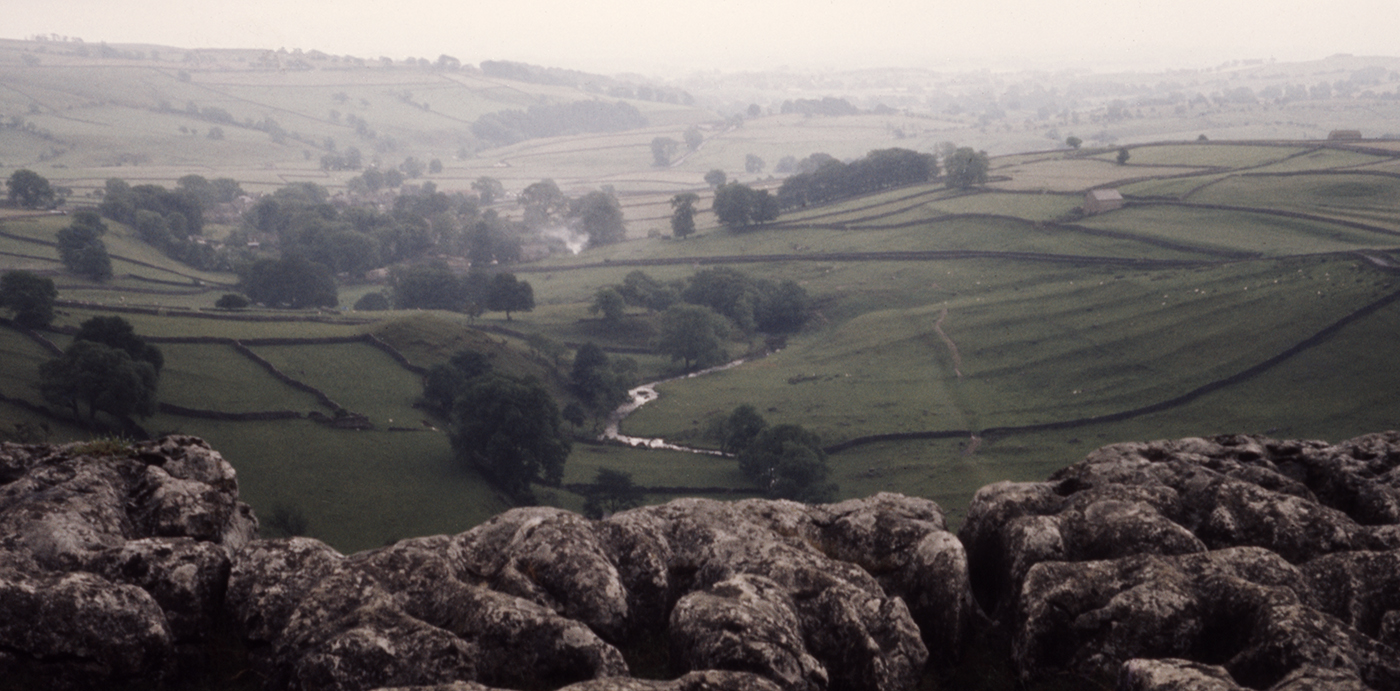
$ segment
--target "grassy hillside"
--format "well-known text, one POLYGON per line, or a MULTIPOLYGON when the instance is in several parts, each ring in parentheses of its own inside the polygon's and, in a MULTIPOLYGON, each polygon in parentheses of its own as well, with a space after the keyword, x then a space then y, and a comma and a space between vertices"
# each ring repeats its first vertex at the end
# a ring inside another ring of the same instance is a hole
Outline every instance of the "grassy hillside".
MULTIPOLYGON (((306 517, 311 534, 352 550, 410 534, 461 530, 506 506, 477 476, 454 463, 441 424, 413 407, 419 377, 365 341, 292 345, 267 339, 354 338, 372 332, 420 366, 442 361, 462 347, 483 350, 504 370, 538 375, 561 394, 568 358, 553 363, 523 340, 525 334, 628 350, 643 378, 659 378, 675 371, 664 355, 640 353, 655 335, 655 316, 633 307, 620 327, 608 327, 587 310, 594 291, 640 268, 659 280, 683 279, 703 267, 723 264, 770 280, 794 279, 815 298, 814 318, 779 351, 722 373, 664 383, 661 398, 625 421, 624 432, 708 447, 710 423, 742 403, 754 404, 772 423, 794 422, 815 430, 832 449, 830 464, 845 497, 886 489, 934 497, 958 515, 974 488, 998 479, 1039 479, 1098 445, 1123 440, 1239 431, 1336 439, 1400 424, 1397 371, 1387 363, 1400 317, 1397 249, 1400 243, 1400 176, 1384 167, 1400 161, 1400 153, 1364 144, 1197 142, 1132 147, 1127 166, 1090 151, 1045 152, 993 159, 993 183, 958 192, 931 182, 783 215, 773 226, 739 233, 718 228, 702 213, 700 234, 682 241, 644 235, 667 227, 666 198, 729 151, 775 156, 809 137, 827 137, 824 150, 867 146, 858 121, 833 126, 783 115, 709 133, 706 145, 675 169, 654 170, 644 162, 608 178, 623 188, 631 241, 513 268, 534 286, 538 307, 509 321, 491 314, 476 321, 448 313, 304 313, 268 321, 210 319, 206 313, 235 277, 191 271, 147 248, 117 223, 107 235, 118 277, 98 285, 62 272, 51 240, 65 217, 11 218, 0 223, 0 268, 26 268, 54 275, 66 304, 57 326, 70 327, 106 309, 157 308, 123 313, 141 333, 167 341, 161 400, 181 407, 231 413, 274 410, 332 413, 317 397, 286 384, 230 343, 172 342, 197 336, 244 340, 250 353, 374 423, 372 431, 338 430, 309 420, 215 421, 163 412, 142 423, 153 432, 181 430, 208 438, 238 466, 245 496, 264 517, 277 510, 306 517), (1117 185, 1129 199, 1126 208, 1086 218, 1077 208, 1087 188, 1117 185)), ((600 466, 626 470, 662 501, 679 488, 749 490, 732 461, 708 456, 577 443, 564 482, 587 483, 600 466)), ((501 155, 511 168, 585 176, 645 150, 650 131, 520 143, 501 155)), ((38 403, 33 372, 49 355, 39 344, 10 329, 0 329, 0 394, 38 403)), ((577 509, 583 499, 563 488, 541 490, 542 500, 577 509)), ((6 422, 41 420, 21 405, 0 403, 6 422)), ((734 354, 759 345, 757 339, 729 344, 734 354)), ((84 433, 54 422, 57 438, 84 433)))

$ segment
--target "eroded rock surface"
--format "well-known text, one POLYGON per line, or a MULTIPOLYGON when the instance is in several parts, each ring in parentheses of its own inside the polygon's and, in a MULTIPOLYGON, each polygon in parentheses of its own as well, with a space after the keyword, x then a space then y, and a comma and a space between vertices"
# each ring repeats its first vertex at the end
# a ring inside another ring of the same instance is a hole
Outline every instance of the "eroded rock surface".
POLYGON ((99 688, 129 680, 175 679, 198 669, 221 612, 230 567, 229 550, 247 542, 256 533, 256 521, 248 507, 239 502, 235 470, 203 441, 190 437, 171 437, 154 442, 41 446, 0 444, 0 651, 0 672, 44 681, 53 688, 99 688))
POLYGON ((942 511, 930 501, 879 494, 872 498, 822 506, 756 500, 730 503, 692 499, 638 509, 595 522, 563 510, 536 507, 509 511, 466 533, 401 541, 391 546, 344 557, 308 539, 254 541, 235 554, 228 599, 230 612, 256 650, 271 688, 350 690, 470 682, 491 686, 544 688, 591 680, 599 688, 767 688, 818 691, 829 688, 892 691, 914 688, 929 657, 924 639, 937 641, 949 659, 964 642, 971 604, 962 545, 945 529, 942 511), (694 673, 666 686, 632 680, 620 648, 653 646, 667 640, 673 666, 694 673), (711 676, 717 669, 748 674, 711 676))
POLYGON ((1109 445, 1039 483, 999 483, 978 490, 959 535, 968 549, 973 586, 979 602, 1012 637, 1015 663, 1024 681, 1066 671, 1102 679, 1118 678, 1123 689, 1219 688, 1323 688, 1327 681, 1376 689, 1400 689, 1400 653, 1395 636, 1400 607, 1400 435, 1391 431, 1336 444, 1239 436, 1109 445))

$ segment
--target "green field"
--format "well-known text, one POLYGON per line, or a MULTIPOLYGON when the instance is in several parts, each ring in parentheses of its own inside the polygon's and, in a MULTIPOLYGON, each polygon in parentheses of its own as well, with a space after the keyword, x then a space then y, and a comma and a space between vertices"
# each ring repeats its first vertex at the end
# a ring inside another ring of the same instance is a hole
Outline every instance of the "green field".
MULTIPOLYGON (((1380 171, 1400 158, 1306 144, 1184 143, 1133 147, 1129 166, 1058 151, 993 159, 993 183, 963 192, 932 182, 783 214, 774 226, 737 233, 716 227, 707 212, 691 239, 670 240, 667 199, 715 166, 735 171, 749 151, 773 161, 818 151, 855 157, 880 144, 892 122, 923 138, 936 136, 930 126, 893 116, 836 118, 765 117, 735 129, 706 124, 706 145, 670 169, 651 169, 645 159, 652 136, 678 136, 695 113, 671 104, 646 104, 653 126, 633 132, 528 141, 448 165, 443 181, 496 173, 516 188, 548 174, 576 191, 615 183, 628 219, 630 241, 514 267, 535 288, 535 311, 477 318, 442 312, 248 311, 263 321, 204 318, 237 276, 193 271, 157 253, 116 223, 104 238, 114 256, 115 279, 99 285, 63 272, 51 242, 65 216, 0 220, 0 268, 36 270, 54 277, 66 302, 54 326, 63 330, 116 307, 159 308, 160 313, 120 312, 144 336, 234 339, 352 338, 373 332, 421 367, 441 362, 461 348, 483 350, 504 371, 538 376, 565 402, 569 354, 554 363, 521 336, 626 349, 642 380, 674 375, 676 363, 648 349, 656 335, 656 315, 633 306, 619 326, 609 327, 587 309, 596 290, 640 269, 659 280, 679 280, 717 263, 769 280, 796 280, 814 299, 813 317, 782 349, 724 372, 662 384, 661 398, 624 421, 624 433, 709 448, 711 423, 741 404, 753 404, 772 423, 801 423, 830 444, 853 442, 828 460, 843 497, 890 490, 935 498, 958 519, 974 489, 995 480, 1038 480, 1100 445, 1117 441, 1234 432, 1337 439, 1400 425, 1400 371, 1390 365, 1400 305, 1380 302, 1400 291, 1400 275, 1354 253, 1395 257, 1400 240, 1400 184, 1394 175, 1336 172, 1347 165, 1380 171), (1141 204, 1087 218, 1077 214, 1083 190, 1123 182, 1128 197, 1185 198, 1184 203, 1141 204), (868 441, 886 434, 924 435, 918 439, 868 441)), ((346 551, 410 535, 465 530, 508 505, 478 476, 454 461, 443 422, 414 407, 421 378, 372 346, 356 343, 249 346, 278 370, 373 423, 371 431, 335 429, 307 419, 235 423, 160 413, 140 423, 152 433, 178 431, 208 438, 238 469, 243 496, 266 519, 279 507, 306 516, 310 533, 346 551)), ((196 73, 192 83, 231 111, 273 98, 310 112, 344 88, 358 113, 397 113, 394 127, 432 133, 447 109, 466 114, 525 97, 467 77, 394 82, 434 108, 410 109, 352 77, 332 90, 264 75, 196 73)), ((176 406, 229 413, 277 410, 333 414, 317 397, 281 381, 228 343, 166 343, 160 399, 176 406)), ((731 459, 578 442, 566 466, 565 484, 587 484, 600 467, 622 469, 646 487, 750 490, 731 459)), ((48 351, 12 329, 0 329, 0 393, 37 404, 36 371, 48 351)), ((288 179, 339 179, 292 160, 251 178, 269 186, 288 179)), ((584 500, 565 488, 539 488, 540 501, 578 510, 584 500)), ((0 402, 5 428, 45 419, 19 406, 0 402)), ((146 78, 172 95, 191 87, 155 69, 146 78)), ((81 438, 85 430, 50 419, 54 439, 81 438)), ((342 306, 382 286, 343 285, 342 306)), ((755 335, 726 344, 735 357, 763 344, 755 335)), ((271 149, 261 142, 232 165, 253 165, 271 149)), ((282 123, 310 132, 328 125, 308 116, 282 123)), ((167 160, 154 180, 181 169, 167 160)), ((93 135, 118 123, 97 118, 93 135)), ((678 495, 669 489, 647 497, 656 502, 678 495)))

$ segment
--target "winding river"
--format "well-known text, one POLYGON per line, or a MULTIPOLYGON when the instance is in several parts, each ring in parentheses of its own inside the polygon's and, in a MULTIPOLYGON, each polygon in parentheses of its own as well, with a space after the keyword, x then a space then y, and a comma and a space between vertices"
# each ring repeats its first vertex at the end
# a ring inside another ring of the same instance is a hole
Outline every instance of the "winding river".
POLYGON ((609 415, 607 424, 599 439, 621 442, 630 446, 652 449, 663 449, 718 456, 726 456, 721 451, 688 447, 670 443, 660 438, 631 437, 620 433, 620 422, 645 404, 655 400, 660 396, 655 387, 668 382, 697 377, 726 370, 745 363, 747 359, 739 359, 725 364, 701 370, 684 375, 647 383, 629 390, 628 394, 629 400, 621 405, 609 415))

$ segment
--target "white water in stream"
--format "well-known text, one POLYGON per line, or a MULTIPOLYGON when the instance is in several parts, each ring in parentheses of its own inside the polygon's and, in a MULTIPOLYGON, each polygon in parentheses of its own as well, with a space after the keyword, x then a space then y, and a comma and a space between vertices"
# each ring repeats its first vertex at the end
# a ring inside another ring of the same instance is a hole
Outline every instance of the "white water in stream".
POLYGON ((620 433, 620 424, 622 420, 645 404, 655 400, 660 396, 655 387, 663 383, 696 377, 729 369, 744 363, 746 359, 740 359, 725 364, 698 371, 685 375, 643 384, 628 391, 629 401, 621 405, 609 415, 607 426, 598 439, 618 441, 634 447, 638 446, 653 449, 663 449, 719 456, 725 456, 722 452, 706 449, 700 449, 668 443, 664 439, 626 436, 620 433))

